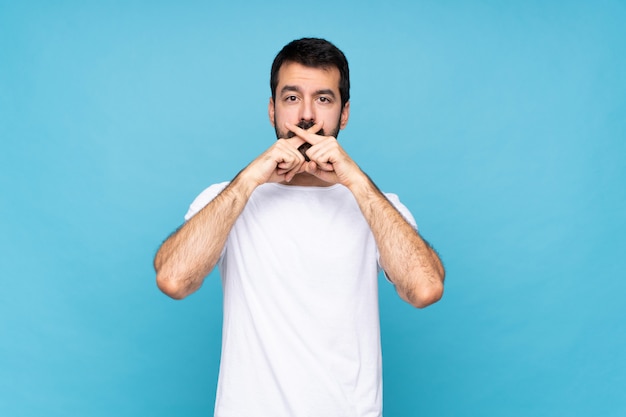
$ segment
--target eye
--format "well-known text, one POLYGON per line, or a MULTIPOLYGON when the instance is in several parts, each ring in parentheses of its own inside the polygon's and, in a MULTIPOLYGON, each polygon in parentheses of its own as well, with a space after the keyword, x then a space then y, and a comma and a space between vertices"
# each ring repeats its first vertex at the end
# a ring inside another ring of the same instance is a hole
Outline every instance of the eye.
POLYGON ((285 101, 288 102, 293 102, 297 101, 297 96, 293 95, 292 95, 285 97, 285 101))
POLYGON ((320 96, 319 99, 320 102, 324 104, 328 104, 332 102, 332 100, 328 97, 324 96, 320 96))

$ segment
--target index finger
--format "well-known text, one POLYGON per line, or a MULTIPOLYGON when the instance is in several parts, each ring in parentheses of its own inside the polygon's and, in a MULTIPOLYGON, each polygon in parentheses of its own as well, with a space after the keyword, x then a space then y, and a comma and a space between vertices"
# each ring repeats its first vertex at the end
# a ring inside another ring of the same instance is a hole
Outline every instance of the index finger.
POLYGON ((285 122, 285 126, 289 131, 293 132, 296 136, 301 138, 312 145, 316 145, 324 138, 316 134, 323 128, 323 121, 313 125, 313 126, 306 130, 288 122, 285 122))

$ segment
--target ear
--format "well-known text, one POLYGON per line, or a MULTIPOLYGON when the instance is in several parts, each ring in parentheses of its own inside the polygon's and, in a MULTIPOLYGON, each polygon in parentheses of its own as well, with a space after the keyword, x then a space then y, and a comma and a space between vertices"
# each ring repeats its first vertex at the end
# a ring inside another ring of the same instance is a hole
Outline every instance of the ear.
POLYGON ((350 111, 350 101, 346 102, 341 112, 340 123, 340 129, 344 129, 346 126, 348 122, 350 111))
POLYGON ((273 127, 275 127, 275 108, 274 101, 272 97, 271 96, 269 101, 268 108, 268 114, 270 122, 273 127))

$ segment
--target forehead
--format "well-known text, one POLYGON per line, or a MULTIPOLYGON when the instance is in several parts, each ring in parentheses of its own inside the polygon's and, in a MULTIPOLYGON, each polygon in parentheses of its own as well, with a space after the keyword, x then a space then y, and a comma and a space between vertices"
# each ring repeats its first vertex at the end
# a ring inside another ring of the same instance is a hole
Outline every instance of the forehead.
POLYGON ((316 89, 322 88, 335 90, 338 94, 339 90, 340 73, 336 67, 322 68, 310 67, 294 62, 286 62, 280 68, 278 72, 278 78, 277 91, 280 91, 283 86, 290 85, 306 88, 308 87, 316 89))

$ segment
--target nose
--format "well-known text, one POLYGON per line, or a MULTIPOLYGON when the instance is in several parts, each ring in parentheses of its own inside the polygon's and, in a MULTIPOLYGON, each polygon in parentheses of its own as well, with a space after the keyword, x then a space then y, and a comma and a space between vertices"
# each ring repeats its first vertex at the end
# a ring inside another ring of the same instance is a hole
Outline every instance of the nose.
POLYGON ((300 113, 300 120, 314 122, 315 120, 315 115, 314 106, 311 100, 303 100, 300 113))

